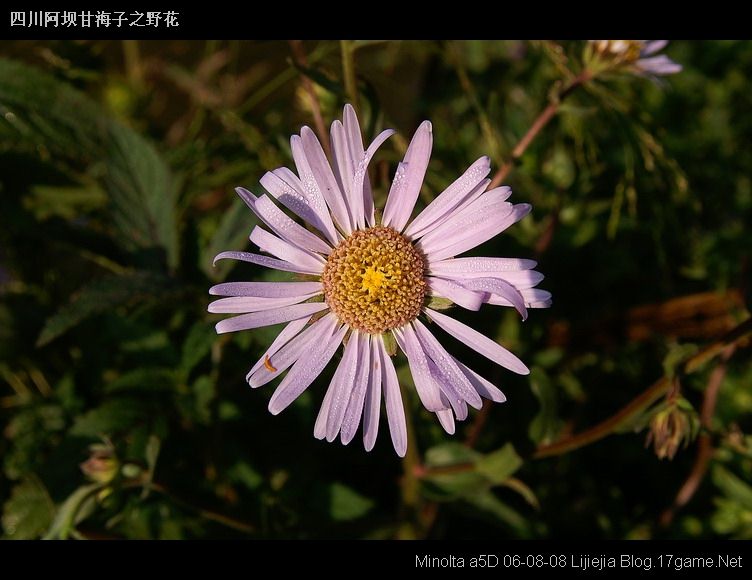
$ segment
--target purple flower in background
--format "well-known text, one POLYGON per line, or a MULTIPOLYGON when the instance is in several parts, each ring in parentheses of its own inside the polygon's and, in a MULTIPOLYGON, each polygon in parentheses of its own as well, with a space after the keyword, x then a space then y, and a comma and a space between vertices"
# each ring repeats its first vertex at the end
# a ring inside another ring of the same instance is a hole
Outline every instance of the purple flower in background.
POLYGON ((353 108, 347 105, 343 122, 334 121, 331 128, 333 158, 330 163, 312 129, 305 127, 290 139, 297 174, 284 167, 266 173, 260 181, 270 195, 257 196, 240 187, 237 192, 268 229, 255 227, 249 239, 268 255, 231 251, 220 253, 214 260, 230 258, 305 276, 308 281, 272 282, 230 282, 211 287, 210 294, 224 297, 209 304, 209 312, 239 314, 216 324, 218 334, 288 323, 246 376, 251 387, 259 387, 285 374, 268 403, 271 414, 279 414, 307 389, 344 342, 344 351, 325 396, 314 427, 315 437, 349 444, 362 422, 364 447, 371 451, 376 439, 383 396, 393 446, 401 457, 407 449, 406 421, 400 389, 389 346, 395 342, 405 354, 421 402, 451 435, 456 421, 468 417, 468 405, 480 409, 483 397, 498 402, 506 401, 502 391, 449 354, 418 315, 499 365, 520 374, 529 374, 528 368, 513 354, 490 338, 430 306, 450 302, 475 311, 485 303, 513 307, 526 319, 528 308, 550 307, 551 294, 535 287, 543 278, 531 260, 493 257, 457 257, 497 235, 527 215, 532 206, 507 202, 512 192, 507 186, 489 190, 490 159, 482 156, 411 221, 411 217, 428 166, 432 145, 432 123, 421 123, 397 169, 381 218, 377 220, 367 168, 376 150, 394 131, 384 131, 364 150, 359 123, 353 108), (272 197, 315 229, 316 234, 295 222, 272 201, 272 197))
POLYGON ((667 46, 669 40, 591 40, 589 43, 594 52, 612 68, 623 66, 642 76, 653 77, 670 75, 682 71, 682 66, 663 54, 656 54, 667 46))

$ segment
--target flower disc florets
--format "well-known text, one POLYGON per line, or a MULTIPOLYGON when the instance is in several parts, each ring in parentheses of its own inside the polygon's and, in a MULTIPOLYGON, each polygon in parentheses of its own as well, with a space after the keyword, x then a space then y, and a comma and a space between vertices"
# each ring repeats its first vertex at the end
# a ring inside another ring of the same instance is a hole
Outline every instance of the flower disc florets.
POLYGON ((392 228, 379 226, 354 232, 339 244, 329 256, 322 276, 325 300, 339 320, 356 329, 372 334, 379 334, 391 329, 400 327, 414 320, 420 312, 426 292, 426 283, 424 279, 425 262, 423 257, 408 240, 392 228))

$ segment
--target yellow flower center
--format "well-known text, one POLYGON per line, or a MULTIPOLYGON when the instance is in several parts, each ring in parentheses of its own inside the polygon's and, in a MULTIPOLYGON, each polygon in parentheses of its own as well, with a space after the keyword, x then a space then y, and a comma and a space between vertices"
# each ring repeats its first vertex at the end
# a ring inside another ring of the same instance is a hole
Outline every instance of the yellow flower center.
POLYGON ((341 321, 356 329, 373 334, 377 334, 403 326, 417 317, 423 304, 426 291, 426 283, 424 279, 425 262, 423 257, 408 240, 392 228, 379 226, 363 230, 358 230, 340 243, 329 256, 322 277, 325 301, 341 321))

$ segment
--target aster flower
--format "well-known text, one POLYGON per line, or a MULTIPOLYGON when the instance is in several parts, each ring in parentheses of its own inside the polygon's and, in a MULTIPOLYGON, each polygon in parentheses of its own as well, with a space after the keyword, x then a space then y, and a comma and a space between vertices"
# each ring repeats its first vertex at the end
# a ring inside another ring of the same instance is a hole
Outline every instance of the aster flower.
POLYGON ((268 229, 254 227, 249 239, 268 255, 233 251, 221 252, 214 260, 234 259, 305 276, 308 281, 272 282, 228 282, 210 288, 211 295, 224 296, 209 305, 209 312, 239 314, 216 324, 218 334, 288 323, 246 376, 251 387, 259 387, 285 374, 267 405, 272 414, 279 414, 309 387, 344 343, 344 352, 322 402, 313 435, 331 442, 338 437, 348 445, 362 422, 364 447, 372 450, 378 431, 382 395, 394 448, 401 457, 406 453, 407 437, 402 397, 389 346, 394 343, 405 353, 419 398, 426 409, 436 414, 443 428, 452 435, 456 420, 466 419, 469 406, 480 409, 483 398, 503 403, 503 392, 448 353, 419 316, 491 360, 518 374, 528 374, 528 368, 513 354, 493 340, 429 305, 436 297, 474 311, 486 304, 514 307, 525 319, 528 308, 549 307, 550 293, 534 288, 543 278, 531 260, 494 257, 455 257, 494 237, 529 213, 531 205, 509 203, 510 187, 488 190, 489 158, 481 157, 427 206, 414 220, 410 220, 429 162, 433 139, 431 122, 421 123, 396 171, 381 218, 377 218, 367 168, 376 150, 394 131, 384 131, 365 149, 354 108, 345 106, 343 123, 337 120, 331 126, 332 159, 330 163, 312 129, 305 127, 290 139, 297 174, 284 167, 266 173, 260 181, 270 195, 257 196, 242 187, 237 192, 268 229), (315 233, 292 220, 271 198, 311 225, 315 233))
POLYGON ((656 54, 667 46, 669 40, 590 40, 589 47, 598 58, 609 68, 618 68, 623 67, 642 76, 651 77, 664 76, 677 73, 682 70, 682 66, 663 54, 656 54))

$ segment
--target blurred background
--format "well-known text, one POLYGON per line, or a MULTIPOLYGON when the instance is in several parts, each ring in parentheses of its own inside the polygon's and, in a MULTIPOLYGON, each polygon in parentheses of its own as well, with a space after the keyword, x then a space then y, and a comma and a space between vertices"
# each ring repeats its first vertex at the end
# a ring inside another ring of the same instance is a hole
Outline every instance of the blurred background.
POLYGON ((619 69, 569 88, 582 72, 586 42, 452 41, 91 41, 0 42, 0 497, 3 538, 53 538, 752 538, 752 364, 749 321, 752 206, 752 42, 673 42, 666 51, 685 70, 656 82, 619 69), (477 255, 535 258, 555 301, 549 310, 533 310, 524 324, 512 310, 487 306, 480 312, 452 313, 512 349, 533 369, 529 378, 512 375, 452 340, 451 351, 503 389, 509 401, 473 413, 451 438, 418 403, 404 357, 395 358, 409 415, 410 453, 401 461, 392 449, 384 420, 375 450, 365 453, 358 438, 348 447, 316 441, 311 432, 329 376, 319 378, 293 406, 276 418, 266 412, 271 387, 251 390, 243 378, 280 329, 276 327, 217 337, 207 310, 209 286, 223 280, 280 279, 250 264, 210 263, 219 250, 245 250, 256 219, 232 191, 241 185, 262 193, 258 180, 267 170, 291 163, 289 136, 320 115, 327 127, 348 101, 357 105, 367 141, 384 126, 398 129, 370 167, 379 206, 415 127, 425 118, 434 125, 434 152, 420 203, 426 204, 482 154, 491 156, 494 171, 506 163, 514 201, 532 203, 532 215, 482 247, 477 255), (548 105, 554 114, 517 157, 512 150, 548 105))

